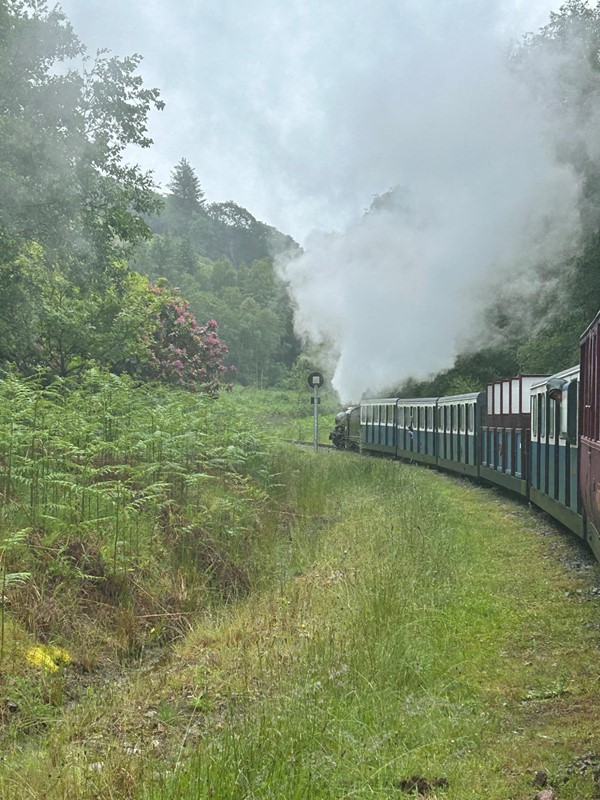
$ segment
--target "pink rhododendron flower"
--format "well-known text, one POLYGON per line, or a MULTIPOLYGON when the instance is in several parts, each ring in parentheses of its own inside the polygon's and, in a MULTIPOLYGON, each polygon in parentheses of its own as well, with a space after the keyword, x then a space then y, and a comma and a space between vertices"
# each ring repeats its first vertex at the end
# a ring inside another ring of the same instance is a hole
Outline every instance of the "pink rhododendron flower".
POLYGON ((233 372, 236 368, 228 368, 222 363, 228 349, 218 338, 218 325, 216 320, 211 319, 204 325, 199 324, 190 310, 190 304, 177 295, 177 290, 164 287, 150 286, 149 290, 157 299, 155 326, 150 337, 146 337, 149 356, 145 364, 144 373, 147 378, 156 379, 194 390, 201 390, 213 393, 219 390, 220 382, 220 375, 229 369, 233 372))

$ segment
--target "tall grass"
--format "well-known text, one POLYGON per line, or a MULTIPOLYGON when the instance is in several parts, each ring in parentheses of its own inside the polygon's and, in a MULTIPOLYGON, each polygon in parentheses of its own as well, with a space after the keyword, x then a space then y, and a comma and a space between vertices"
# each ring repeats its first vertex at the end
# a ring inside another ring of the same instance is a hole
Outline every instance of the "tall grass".
MULTIPOLYGON (((458 604, 456 591, 462 575, 461 544, 436 491, 418 474, 397 464, 335 455, 311 460, 309 455, 280 455, 280 469, 291 477, 286 498, 298 515, 287 530, 286 545, 291 580, 280 583, 280 591, 237 617, 238 645, 226 647, 228 668, 237 663, 246 680, 235 692, 255 701, 229 706, 220 730, 200 745, 197 759, 180 775, 149 796, 164 798, 203 797, 219 798, 322 798, 386 796, 399 770, 408 769, 412 754, 422 767, 441 742, 450 742, 454 726, 469 730, 470 692, 455 676, 465 659, 462 642, 455 637, 448 619, 458 604), (315 529, 315 520, 328 530, 315 529)), ((219 628, 209 633, 204 625, 198 639, 219 642, 224 634, 219 628)), ((203 667, 196 679, 210 685, 211 677, 203 667)))
MULTIPOLYGON (((426 470, 343 454, 285 453, 279 455, 279 470, 290 477, 284 499, 295 512, 278 547, 279 587, 190 633, 181 655, 191 665, 186 676, 203 698, 197 721, 204 733, 190 762, 173 773, 163 774, 143 796, 148 800, 171 800, 194 797, 221 800, 281 798, 362 798, 398 796, 409 776, 422 776, 443 788, 430 788, 431 796, 457 798, 529 796, 533 769, 563 759, 565 746, 558 735, 551 755, 545 752, 550 735, 530 736, 509 774, 502 763, 507 745, 503 730, 511 731, 531 682, 556 688, 555 671, 571 671, 570 686, 579 685, 585 697, 594 671, 595 650, 590 645, 592 610, 564 604, 559 565, 534 574, 525 566, 541 557, 540 539, 476 488, 459 487, 426 470), (536 655, 537 673, 527 657, 533 617, 543 625, 552 656, 536 655), (574 646, 581 655, 575 665, 570 654, 574 646), (560 643, 562 636, 569 643, 563 654, 560 643)), ((583 794, 580 786, 562 790, 567 797, 593 796, 590 779, 583 794)))

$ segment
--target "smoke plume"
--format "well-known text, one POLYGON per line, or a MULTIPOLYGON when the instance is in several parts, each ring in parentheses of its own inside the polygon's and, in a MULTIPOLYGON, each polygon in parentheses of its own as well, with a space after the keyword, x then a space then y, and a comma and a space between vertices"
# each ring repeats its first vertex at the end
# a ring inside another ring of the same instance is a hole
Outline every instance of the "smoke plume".
POLYGON ((460 340, 473 335, 481 302, 493 300, 497 285, 511 284, 516 292, 534 295, 544 271, 564 262, 578 247, 582 231, 580 178, 563 150, 572 135, 582 143, 594 127, 591 119, 580 125, 556 113, 559 106, 556 65, 543 52, 517 70, 508 55, 511 44, 499 3, 482 4, 463 0, 450 6, 443 3, 402 4, 411 33, 399 32, 397 48, 380 51, 378 69, 354 73, 351 82, 330 87, 339 115, 339 163, 362 177, 362 186, 377 186, 380 193, 366 211, 336 233, 315 232, 307 238, 301 256, 278 264, 296 302, 296 331, 328 353, 335 387, 343 400, 357 400, 364 391, 376 392, 408 376, 421 378, 451 365, 460 340))

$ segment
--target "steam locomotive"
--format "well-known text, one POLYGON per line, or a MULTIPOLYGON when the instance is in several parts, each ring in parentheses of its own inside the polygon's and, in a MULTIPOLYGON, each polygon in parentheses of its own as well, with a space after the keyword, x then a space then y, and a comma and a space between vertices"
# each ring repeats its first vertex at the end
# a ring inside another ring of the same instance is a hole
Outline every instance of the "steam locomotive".
POLYGON ((581 338, 581 364, 551 376, 523 375, 489 383, 485 391, 446 397, 373 399, 345 409, 337 415, 330 439, 335 447, 383 454, 402 459, 408 459, 497 484, 527 499, 548 513, 588 543, 600 562, 600 312, 581 338))

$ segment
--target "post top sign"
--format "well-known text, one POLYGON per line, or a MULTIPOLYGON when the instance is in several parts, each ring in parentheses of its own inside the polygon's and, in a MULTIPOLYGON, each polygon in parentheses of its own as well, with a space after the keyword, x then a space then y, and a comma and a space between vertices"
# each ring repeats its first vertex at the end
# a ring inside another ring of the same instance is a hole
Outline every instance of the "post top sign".
POLYGON ((322 386, 324 382, 324 379, 321 373, 317 372, 312 372, 308 378, 308 384, 310 388, 316 388, 322 386))

